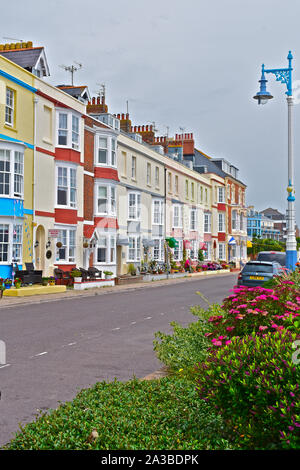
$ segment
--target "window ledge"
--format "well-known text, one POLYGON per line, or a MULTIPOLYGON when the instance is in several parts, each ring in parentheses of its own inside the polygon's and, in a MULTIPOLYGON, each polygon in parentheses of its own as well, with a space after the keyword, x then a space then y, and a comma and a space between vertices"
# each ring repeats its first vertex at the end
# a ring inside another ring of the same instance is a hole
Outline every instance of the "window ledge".
POLYGON ((13 126, 11 126, 7 124, 4 124, 3 128, 4 126, 4 128, 17 133, 19 131, 13 126))

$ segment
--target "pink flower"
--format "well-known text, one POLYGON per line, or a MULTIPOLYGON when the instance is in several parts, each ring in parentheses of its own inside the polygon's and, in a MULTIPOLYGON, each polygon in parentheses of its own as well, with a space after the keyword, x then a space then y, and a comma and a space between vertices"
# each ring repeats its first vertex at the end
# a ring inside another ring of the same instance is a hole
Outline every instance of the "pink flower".
POLYGON ((276 329, 277 327, 278 329, 278 325, 274 323, 273 324, 272 322, 271 327, 276 329))
POLYGON ((231 343, 231 340, 228 340, 224 343, 227 345, 231 343))
POLYGON ((241 320, 245 317, 243 316, 245 315, 239 314, 234 318, 241 320))
POLYGON ((259 329, 261 331, 265 330, 269 327, 265 326, 260 326, 259 329))
POLYGON ((236 328, 232 326, 233 327, 227 327, 226 330, 230 332, 234 330, 236 328))

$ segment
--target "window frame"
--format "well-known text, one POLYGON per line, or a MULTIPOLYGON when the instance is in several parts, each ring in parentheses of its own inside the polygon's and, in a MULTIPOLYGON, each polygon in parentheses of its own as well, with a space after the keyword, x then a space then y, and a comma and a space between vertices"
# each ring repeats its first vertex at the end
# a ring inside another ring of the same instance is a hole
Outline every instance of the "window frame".
POLYGON ((182 205, 180 204, 173 204, 172 209, 173 214, 172 220, 172 224, 173 228, 183 229, 183 214, 182 205), (178 219, 178 224, 175 224, 175 219, 178 219), (175 214, 177 209, 178 209, 178 215, 175 214))
POLYGON ((129 244, 127 247, 127 262, 139 262, 141 258, 141 235, 139 234, 130 234, 128 238, 129 242, 129 244), (134 256, 133 257, 129 256, 131 255, 130 250, 132 250, 134 256), (132 240, 133 246, 130 245, 132 240))
POLYGON ((0 177, 1 181, 0 186, 8 187, 8 192, 0 193, 0 198, 5 198, 24 199, 24 150, 21 152, 19 147, 15 147, 14 144, 12 146, 0 147, 0 151, 1 155, 0 160, 0 168, 3 161, 3 170, 0 170, 0 177), (22 173, 16 173, 16 154, 21 155, 21 162, 19 162, 22 168, 22 173), (21 192, 16 191, 16 176, 19 176, 19 183, 21 187, 21 192), (10 167, 7 170, 7 164, 10 167), (3 152, 3 158, 1 157, 3 152))
POLYGON ((133 221, 140 221, 141 219, 141 193, 139 192, 133 191, 129 191, 128 194, 128 220, 133 221), (132 205, 131 206, 130 199, 134 198, 134 204, 132 205), (131 209, 134 208, 133 210, 131 209))
POLYGON ((77 210, 78 199, 77 194, 78 190, 77 177, 77 166, 75 165, 66 164, 65 162, 58 161, 56 165, 56 199, 55 208, 65 208, 77 210), (62 188, 65 188, 66 192, 66 204, 60 204, 58 201, 59 180, 62 176, 58 175, 60 169, 66 170, 66 179, 67 183, 65 187, 61 185, 62 188), (72 181, 74 181, 74 177, 70 176, 72 172, 75 172, 75 177, 76 187, 72 186, 72 181), (75 195, 75 201, 71 200, 73 199, 72 194, 75 195))
POLYGON ((58 226, 54 227, 58 230, 57 242, 63 243, 62 247, 58 248, 57 246, 56 255, 56 264, 76 264, 76 248, 77 246, 76 241, 77 231, 76 226, 72 227, 62 226, 58 226), (65 256, 63 259, 61 256, 61 250, 65 250, 65 256), (66 232, 66 237, 62 237, 62 232, 66 232), (72 237, 70 236, 70 232, 72 232, 72 237), (73 254, 71 256, 71 249, 73 254), (74 241, 73 239, 74 236, 74 241))
POLYGON ((10 127, 13 128, 14 128, 15 124, 15 106, 16 98, 15 100, 16 91, 13 89, 9 87, 6 87, 5 102, 5 114, 4 119, 5 125, 10 127), (8 104, 8 92, 11 92, 12 100, 12 104, 8 104), (7 120, 7 111, 9 110, 11 114, 11 122, 7 120))
POLYGON ((163 225, 164 219, 164 201, 161 199, 154 198, 152 201, 152 225, 163 225), (158 206, 158 211, 154 209, 158 206))

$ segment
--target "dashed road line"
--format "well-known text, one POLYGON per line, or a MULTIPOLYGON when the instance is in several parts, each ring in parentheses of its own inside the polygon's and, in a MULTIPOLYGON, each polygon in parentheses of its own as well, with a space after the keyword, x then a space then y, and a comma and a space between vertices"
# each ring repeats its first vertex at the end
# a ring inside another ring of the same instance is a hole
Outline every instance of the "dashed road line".
POLYGON ((0 369, 5 368, 11 366, 11 364, 7 364, 0 366, 0 369))

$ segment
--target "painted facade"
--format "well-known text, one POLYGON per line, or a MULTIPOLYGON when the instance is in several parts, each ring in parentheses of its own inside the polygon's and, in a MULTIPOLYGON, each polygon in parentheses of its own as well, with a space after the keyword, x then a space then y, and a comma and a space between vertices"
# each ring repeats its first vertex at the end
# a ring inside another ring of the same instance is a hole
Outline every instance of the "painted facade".
POLYGON ((0 55, 0 79, 2 104, 0 146, 1 165, 0 172, 0 268, 4 276, 11 276, 11 262, 17 262, 21 267, 27 261, 32 261, 46 275, 52 275, 56 267, 68 271, 75 267, 97 267, 103 274, 109 270, 114 276, 127 273, 129 264, 140 266, 142 260, 154 259, 162 264, 165 260, 165 237, 175 237, 179 244, 173 253, 174 261, 181 261, 184 253, 193 260, 197 261, 199 248, 203 250, 205 259, 212 261, 246 260, 245 185, 237 179, 237 172, 226 171, 224 160, 213 159, 195 149, 193 134, 176 134, 174 138, 156 137, 152 126, 132 126, 128 114, 114 115, 109 113, 104 96, 90 99, 87 87, 65 86, 53 87, 40 78, 48 74, 48 68, 40 65, 46 61, 43 48, 36 48, 41 54, 31 73, 0 55), (233 238, 236 246, 229 245, 233 238))
POLYGON ((33 184, 34 126, 34 113, 36 92, 33 75, 22 68, 1 56, 0 57, 0 101, 1 105, 0 112, 0 278, 12 277, 12 265, 16 262, 20 269, 24 263, 33 261, 33 232, 34 228, 33 211, 33 184))

